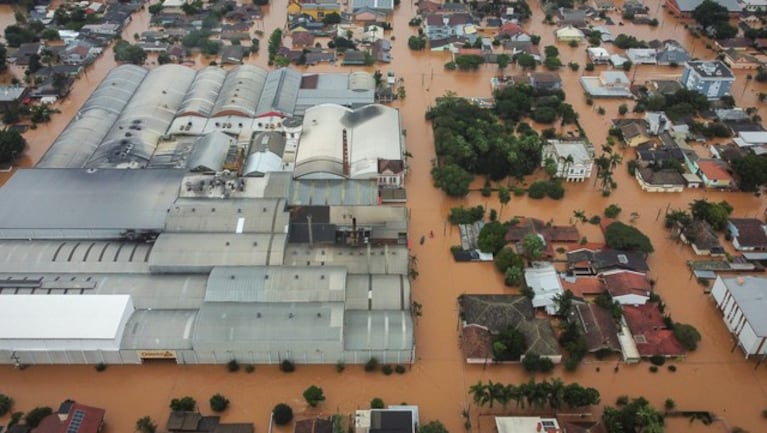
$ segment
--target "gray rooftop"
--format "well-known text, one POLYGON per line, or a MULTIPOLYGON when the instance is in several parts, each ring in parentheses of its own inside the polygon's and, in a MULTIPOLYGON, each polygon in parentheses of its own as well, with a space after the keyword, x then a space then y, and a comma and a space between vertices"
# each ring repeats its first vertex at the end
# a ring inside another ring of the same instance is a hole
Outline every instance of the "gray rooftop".
POLYGON ((349 274, 346 279, 346 288, 345 309, 350 310, 409 310, 411 301, 411 289, 408 277, 404 275, 356 274, 349 274))
POLYGON ((209 276, 207 289, 204 302, 343 302, 344 298, 346 282, 346 269, 342 267, 310 267, 304 268, 269 266, 271 267, 259 266, 255 267, 217 267, 213 269, 209 276))
POLYGON ((739 307, 746 320, 759 337, 767 337, 767 317, 764 312, 767 311, 767 278, 752 276, 741 276, 737 277, 722 278, 723 282, 739 307))
POLYGON ((0 191, 0 238, 9 239, 88 237, 118 237, 124 230, 162 230, 168 210, 177 196, 183 171, 172 169, 132 170, 106 169, 95 170, 77 169, 60 170, 52 169, 22 169, 17 172, 0 191))
POLYGON ((27 87, 19 86, 0 86, 0 102, 12 102, 18 100, 24 93, 27 87))
POLYGON ((409 311, 346 311, 344 318, 344 327, 345 331, 344 346, 345 350, 409 350, 413 348, 413 326, 412 317, 409 311))
MULTIPOLYGON (((681 12, 691 12, 699 6, 704 0, 676 0, 676 4, 677 4, 681 12)), ((716 0, 716 3, 726 8, 730 12, 739 12, 742 10, 742 6, 735 0, 716 0)))
POLYGON ((406 246, 390 246, 363 248, 357 248, 326 246, 311 248, 307 245, 290 245, 285 249, 284 264, 290 266, 345 266, 350 274, 399 274, 406 275, 408 271, 408 251, 406 246))
POLYGON ((732 71, 721 61, 715 60, 713 61, 687 61, 686 66, 692 69, 702 77, 709 78, 734 78, 732 71))
POLYGON ((246 199, 242 198, 231 198, 227 200, 203 198, 179 198, 170 208, 166 221, 165 232, 227 233, 283 233, 288 222, 289 213, 285 211, 285 203, 283 199, 269 198, 246 199))
POLYGON ((192 341, 191 330, 198 312, 197 310, 136 310, 132 314, 125 327, 121 343, 121 349, 156 350, 187 350, 192 349, 192 341))
POLYGON ((297 179, 292 181, 290 185, 289 204, 293 206, 320 205, 336 206, 341 205, 347 206, 352 205, 378 205, 378 188, 376 180, 307 180, 297 179))

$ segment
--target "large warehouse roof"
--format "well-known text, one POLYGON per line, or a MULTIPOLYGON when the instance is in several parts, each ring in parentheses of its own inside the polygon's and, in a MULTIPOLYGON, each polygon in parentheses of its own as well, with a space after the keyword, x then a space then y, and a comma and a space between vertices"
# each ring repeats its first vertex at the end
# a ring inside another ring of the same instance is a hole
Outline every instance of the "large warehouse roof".
POLYGON ((413 322, 409 311, 357 311, 346 311, 344 318, 345 326, 344 346, 346 350, 409 350, 413 348, 413 322))
POLYGON ((134 65, 122 65, 110 71, 91 95, 77 114, 48 150, 37 166, 41 168, 64 167, 83 167, 87 161, 102 141, 119 115, 128 103, 147 74, 148 70, 134 65))
POLYGON ((88 237, 112 237, 127 229, 144 230, 162 230, 168 210, 178 195, 179 187, 184 171, 172 169, 134 170, 106 169, 95 170, 77 169, 66 170, 46 169, 22 169, 17 172, 0 191, 0 236, 5 239, 88 237), (113 236, 104 236, 108 232, 113 236))
POLYGON ((327 175, 342 178, 362 179, 378 176, 378 159, 401 160, 403 156, 401 130, 398 110, 378 104, 369 105, 354 110, 334 104, 322 104, 306 110, 295 163, 294 178, 315 175, 327 175), (344 152, 344 134, 347 142, 346 150, 350 166, 346 170, 343 166, 344 152))
POLYGON ((68 340, 81 339, 113 339, 121 337, 118 333, 125 314, 130 314, 133 308, 130 297, 126 295, 83 295, 79 296, 59 295, 14 295, 12 296, 0 296, 0 339, 14 340, 47 339, 64 339, 68 340))
POLYGON ((226 71, 218 67, 208 67, 197 72, 194 80, 190 86, 179 109, 179 114, 193 114, 206 117, 211 114, 221 87, 227 74, 226 71))
POLYGON ((285 203, 284 199, 268 198, 245 199, 231 198, 226 200, 202 198, 180 198, 171 206, 166 223, 166 232, 173 232, 240 233, 285 233, 288 222, 289 213, 285 211, 285 203))
POLYGON ((260 303, 256 304, 215 302, 202 305, 195 324, 193 343, 197 349, 223 347, 235 350, 242 348, 264 350, 289 350, 325 342, 341 344, 343 337, 344 312, 342 303, 260 303))
POLYGON ((309 267, 305 268, 273 266, 269 267, 218 267, 213 269, 209 277, 207 290, 205 296, 205 302, 343 302, 345 297, 346 275, 346 269, 342 267, 309 267))
POLYGON ((267 78, 268 72, 258 66, 250 65, 241 65, 229 71, 221 88, 219 94, 212 112, 212 116, 238 115, 249 117, 254 117, 256 113, 256 105, 266 82, 267 78))
POLYGON ((150 349, 169 350, 192 349, 192 332, 194 321, 197 315, 198 310, 139 310, 134 313, 126 325, 121 344, 121 349, 150 349))

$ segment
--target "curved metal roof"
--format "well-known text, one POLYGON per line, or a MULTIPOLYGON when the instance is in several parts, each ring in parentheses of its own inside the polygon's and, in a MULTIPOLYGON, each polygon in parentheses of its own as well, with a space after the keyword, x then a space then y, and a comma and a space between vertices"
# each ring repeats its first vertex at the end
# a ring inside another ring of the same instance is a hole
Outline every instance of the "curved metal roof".
POLYGON ((292 69, 284 68, 269 73, 262 92, 258 101, 256 112, 257 117, 272 112, 277 112, 287 115, 292 115, 294 111, 298 94, 302 79, 302 74, 292 69))
POLYGON ((230 145, 234 143, 234 139, 223 133, 224 132, 214 131, 200 137, 194 142, 192 151, 187 162, 187 168, 193 171, 212 171, 214 172, 222 170, 230 145))
POLYGON ((70 122, 66 128, 57 138, 36 166, 43 168, 82 168, 102 141, 119 115, 123 110, 148 73, 146 69, 133 65, 121 65, 110 71, 86 101, 78 113, 70 122))
POLYGON ((248 117, 255 117, 256 107, 265 84, 268 75, 267 71, 257 66, 251 65, 241 65, 229 71, 221 88, 211 116, 217 116, 235 114, 239 114, 248 117))
POLYGON ((172 121, 195 75, 194 70, 178 65, 163 65, 149 72, 99 147, 86 164, 90 167, 145 167, 152 155, 160 138, 165 132, 172 121))
POLYGON ((208 67, 197 72, 195 78, 186 94, 179 110, 179 115, 188 114, 196 114, 206 117, 210 115, 215 104, 221 88, 227 75, 226 71, 218 67, 208 67))

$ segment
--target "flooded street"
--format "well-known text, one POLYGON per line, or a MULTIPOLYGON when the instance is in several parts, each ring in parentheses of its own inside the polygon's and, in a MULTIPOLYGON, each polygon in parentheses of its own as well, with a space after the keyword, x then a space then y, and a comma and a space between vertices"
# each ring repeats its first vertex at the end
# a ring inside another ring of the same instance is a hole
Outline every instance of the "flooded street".
MULTIPOLYGON (((257 366, 255 373, 227 373, 224 366, 180 366, 173 364, 150 364, 139 366, 111 366, 102 374, 87 366, 34 366, 22 371, 0 366, 0 391, 15 398, 15 410, 26 411, 37 405, 57 406, 66 397, 107 409, 107 433, 131 433, 137 418, 150 414, 163 431, 170 399, 188 394, 196 398, 203 413, 209 414, 207 399, 219 391, 233 402, 222 419, 229 422, 254 421, 258 433, 267 433, 271 408, 278 402, 288 402, 298 414, 348 414, 357 408, 367 408, 371 399, 378 396, 388 404, 419 404, 422 423, 439 418, 452 433, 463 432, 462 409, 471 408, 473 431, 477 432, 478 409, 471 405, 466 389, 479 380, 519 383, 531 377, 519 366, 467 366, 460 355, 457 298, 462 293, 489 294, 510 293, 492 263, 454 264, 448 248, 460 242, 457 231, 445 223, 449 208, 460 205, 483 205, 500 210, 496 194, 488 199, 473 191, 464 199, 451 199, 432 186, 429 170, 435 157, 431 128, 424 120, 424 110, 448 90, 463 96, 490 96, 490 78, 498 72, 494 65, 483 65, 478 72, 448 72, 442 66, 450 59, 446 53, 412 52, 407 47, 407 37, 416 32, 406 24, 415 14, 415 5, 405 0, 394 14, 393 64, 368 68, 394 72, 406 82, 407 98, 393 104, 401 110, 411 159, 407 182, 411 240, 434 230, 435 237, 414 248, 420 274, 413 284, 413 299, 424 306, 416 325, 416 364, 404 376, 364 373, 362 366, 349 366, 339 375, 333 366, 299 366, 294 374, 282 374, 276 366, 257 366), (312 383, 323 388, 328 400, 310 410, 300 394, 312 383)), ((762 216, 767 202, 750 194, 687 190, 683 193, 643 193, 625 168, 625 161, 635 158, 631 149, 624 151, 624 165, 616 170, 617 191, 605 199, 593 181, 569 185, 563 201, 513 197, 502 213, 503 220, 518 215, 535 217, 558 224, 569 224, 574 210, 585 210, 587 215, 602 215, 604 208, 613 202, 623 208, 620 219, 627 222, 632 211, 640 215, 634 224, 651 238, 657 252, 649 257, 650 274, 673 319, 695 325, 704 337, 699 348, 671 372, 664 367, 654 374, 648 371, 649 362, 622 366, 615 372, 616 359, 598 362, 591 358, 574 373, 566 373, 560 365, 552 375, 599 389, 604 404, 613 404, 619 395, 645 396, 658 408, 666 398, 673 398, 679 410, 707 410, 753 433, 767 430, 761 411, 767 408, 767 364, 755 369, 755 360, 744 360, 711 301, 684 264, 693 257, 689 248, 674 243, 663 228, 663 210, 686 207, 693 199, 726 200, 735 207, 734 216, 762 216)), ((573 105, 588 137, 598 148, 604 143, 611 119, 617 117, 618 106, 626 100, 595 100, 593 107, 587 105, 578 79, 586 62, 585 43, 575 48, 557 43, 563 64, 574 61, 582 66, 578 73, 564 67, 560 72, 569 103, 573 105), (605 107, 607 115, 597 115, 597 106, 605 107)), ((49 123, 25 134, 30 145, 20 165, 33 166, 104 76, 115 65, 111 48, 78 79, 69 97, 56 106, 63 112, 49 123)), ((645 2, 658 17, 660 26, 612 26, 613 36, 623 32, 644 39, 675 39, 683 42, 695 57, 712 58, 714 54, 660 7, 660 0, 645 2)), ((259 28, 264 28, 260 53, 247 61, 266 67, 266 41, 273 28, 284 26, 287 0, 274 1, 259 28)), ((758 92, 767 92, 765 84, 745 81, 746 72, 738 71, 733 94, 742 107, 759 106, 758 92)), ((554 27, 541 23, 542 13, 537 1, 529 1, 535 15, 525 30, 542 36, 541 47, 554 43, 554 27)), ((681 68, 640 66, 634 78, 637 83, 659 75, 680 76, 681 68)), ((673 433, 719 431, 675 419, 666 431, 673 433)), ((146 11, 135 16, 122 35, 127 40, 148 26, 146 11)), ((597 226, 577 224, 589 241, 603 242, 597 226)), ((352 70, 322 64, 311 71, 352 70)), ((508 66, 506 74, 518 73, 515 66, 508 66)), ((696 151, 706 154, 701 144, 694 144, 696 151)), ((608 67, 598 66, 594 74, 608 67)))

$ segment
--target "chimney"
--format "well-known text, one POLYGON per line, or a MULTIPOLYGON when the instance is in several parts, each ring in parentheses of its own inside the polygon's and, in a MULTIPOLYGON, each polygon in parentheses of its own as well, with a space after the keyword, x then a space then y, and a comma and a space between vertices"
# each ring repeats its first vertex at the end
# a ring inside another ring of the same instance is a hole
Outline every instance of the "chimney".
POLYGON ((350 173, 349 154, 347 133, 347 129, 344 128, 342 131, 342 153, 343 151, 342 160, 342 171, 343 175, 348 177, 350 173))

